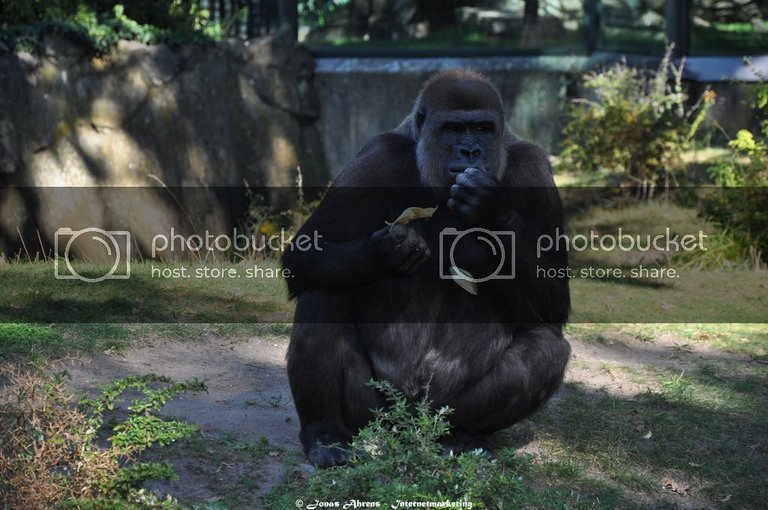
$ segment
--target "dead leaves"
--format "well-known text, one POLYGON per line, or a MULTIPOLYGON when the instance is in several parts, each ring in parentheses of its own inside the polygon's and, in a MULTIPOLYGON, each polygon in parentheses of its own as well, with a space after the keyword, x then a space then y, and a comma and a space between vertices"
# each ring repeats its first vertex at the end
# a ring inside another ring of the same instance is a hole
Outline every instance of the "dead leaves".
POLYGON ((692 487, 692 484, 676 480, 670 475, 662 477, 661 481, 662 487, 675 493, 681 496, 688 496, 690 491, 692 487))

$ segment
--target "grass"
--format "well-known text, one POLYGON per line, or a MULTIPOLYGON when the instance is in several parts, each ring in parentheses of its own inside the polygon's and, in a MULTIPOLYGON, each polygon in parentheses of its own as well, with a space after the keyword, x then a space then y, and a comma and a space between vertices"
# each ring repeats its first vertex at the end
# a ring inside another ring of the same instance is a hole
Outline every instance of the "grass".
MULTIPOLYGON (((283 334, 290 330, 294 304, 288 301, 285 283, 281 277, 247 278, 246 271, 253 268, 253 262, 238 264, 133 262, 131 279, 92 283, 55 279, 52 263, 10 263, 0 266, 0 355, 0 360, 22 359, 41 360, 71 353, 117 350, 151 339, 197 339, 207 332, 231 336, 254 334, 283 334), (237 277, 196 278, 196 272, 208 268, 232 270, 237 277), (189 278, 157 277, 158 271, 180 274, 180 268, 186 268, 189 278)), ((662 328, 693 339, 712 336, 712 344, 718 348, 740 351, 755 349, 764 357, 766 337, 758 325, 765 321, 768 304, 768 285, 762 272, 737 265, 728 269, 698 270, 687 262, 654 253, 585 251, 570 251, 569 262, 576 273, 570 283, 573 306, 571 318, 572 328, 582 324, 619 323, 640 324, 636 328, 655 334, 662 328), (645 274, 633 277, 640 266, 650 271, 663 267, 675 269, 675 276, 645 274), (622 277, 580 272, 593 268, 619 269, 622 277), (716 323, 743 323, 722 334, 716 323)), ((564 189, 569 219, 566 229, 567 234, 616 233, 621 227, 625 232, 655 234, 670 226, 673 235, 701 231, 711 234, 714 228, 696 216, 695 210, 661 200, 643 202, 612 199, 594 207, 590 188, 564 189)), ((87 264, 75 267, 82 273, 97 275, 104 268, 87 264)), ((258 261, 260 269, 278 270, 277 261, 258 261)))
POLYGON ((659 382, 661 391, 651 391, 628 398, 621 398, 577 384, 569 384, 556 404, 532 419, 531 427, 540 451, 537 470, 554 485, 575 485, 612 506, 614 497, 631 495, 635 502, 631 507, 671 507, 687 500, 695 507, 707 506, 713 502, 729 502, 727 508, 759 508, 768 496, 767 478, 763 468, 768 460, 768 453, 764 444, 764 432, 768 426, 768 393, 765 389, 768 382, 768 367, 723 364, 715 368, 708 364, 689 373, 661 373, 646 382, 659 382), (669 483, 684 493, 670 493, 669 483))
MULTIPOLYGON (((200 322, 287 322, 291 320, 291 309, 286 305, 287 295, 282 277, 247 277, 245 272, 253 268, 253 264, 212 264, 132 263, 130 280, 106 280, 97 284, 73 280, 59 280, 55 278, 53 263, 34 263, 9 263, 0 270, 0 285, 5 289, 0 299, 0 321, 15 321, 57 323, 62 322, 170 322, 177 323, 200 322), (235 271, 239 277, 207 277, 201 272, 198 278, 194 272, 207 270, 215 270, 235 271), (189 278, 159 277, 159 270, 179 270, 183 268, 189 270, 189 278)), ((81 275, 96 277, 107 273, 106 267, 90 264, 78 264, 74 266, 81 275)), ((258 264, 260 268, 277 270, 278 266, 276 261, 265 261, 258 264)))
MULTIPOLYGON (((175 457, 191 458, 195 475, 212 481, 220 498, 203 508, 237 508, 259 506, 264 483, 260 469, 269 456, 282 465, 286 476, 264 499, 266 507, 283 508, 302 496, 308 503, 321 496, 394 497, 435 498, 435 494, 468 495, 490 508, 507 508, 510 501, 528 508, 762 508, 768 497, 768 443, 768 327, 765 323, 768 295, 765 273, 736 265, 727 270, 699 270, 674 258, 639 259, 633 254, 579 252, 570 254, 573 268, 612 267, 630 270, 640 264, 679 269, 679 278, 575 278, 570 282, 574 309, 566 333, 581 348, 611 355, 594 360, 575 357, 569 382, 553 401, 540 412, 498 436, 498 460, 469 457, 459 463, 425 456, 415 463, 386 460, 386 469, 409 469, 407 477, 394 474, 382 480, 376 463, 313 474, 300 468, 299 452, 287 452, 260 439, 194 436, 170 447, 175 457), (232 476, 220 483, 221 467, 232 476)), ((13 262, 0 267, 0 362, 36 363, 70 354, 120 350, 158 340, 194 342, 217 336, 244 338, 267 335, 286 338, 293 309, 281 278, 152 278, 152 263, 134 263, 131 280, 92 284, 54 279, 52 264, 13 262)), ((622 228, 636 232, 654 232, 671 224, 678 232, 712 228, 679 202, 658 200, 648 203, 611 199, 597 207, 575 194, 566 230, 571 234, 622 228)), ((154 267, 170 271, 194 265, 166 263, 154 267)), ((415 451, 395 445, 393 450, 412 459, 415 451)), ((217 265, 243 274, 248 265, 217 265)), ((77 269, 95 275, 103 268, 85 265, 77 269)), ((276 262, 263 261, 259 266, 276 269, 276 262)), ((381 427, 373 438, 390 438, 381 427)))

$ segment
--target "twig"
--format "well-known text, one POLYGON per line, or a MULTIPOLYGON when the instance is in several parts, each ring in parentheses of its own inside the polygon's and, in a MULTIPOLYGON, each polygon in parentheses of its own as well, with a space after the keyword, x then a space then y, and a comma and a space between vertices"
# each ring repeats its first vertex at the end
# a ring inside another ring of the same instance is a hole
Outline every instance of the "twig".
POLYGON ((29 263, 30 262, 32 261, 29 252, 27 248, 22 235, 18 226, 17 225, 16 229, 21 241, 22 245, 27 257, 29 263))
POLYGON ((44 261, 48 262, 48 258, 45 251, 42 239, 39 230, 40 229, 36 229, 37 237, 40 245, 42 256, 43 254, 44 261))

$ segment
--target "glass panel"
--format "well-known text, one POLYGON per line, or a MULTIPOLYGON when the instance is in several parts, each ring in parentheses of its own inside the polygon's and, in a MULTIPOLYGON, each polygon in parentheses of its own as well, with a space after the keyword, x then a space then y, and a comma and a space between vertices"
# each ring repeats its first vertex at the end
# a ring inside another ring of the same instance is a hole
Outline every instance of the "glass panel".
POLYGON ((763 53, 768 53, 768 0, 693 0, 693 21, 691 33, 691 52, 699 54, 726 54, 745 55, 763 53))
POLYGON ((580 0, 299 0, 300 29, 299 39, 315 49, 400 50, 469 50, 473 49, 506 51, 543 49, 550 53, 584 52, 584 39, 581 29, 583 6, 580 0))
POLYGON ((666 31, 666 0, 603 0, 600 10, 601 28, 601 37, 597 47, 601 49, 638 53, 659 54, 663 53, 665 49, 666 31))

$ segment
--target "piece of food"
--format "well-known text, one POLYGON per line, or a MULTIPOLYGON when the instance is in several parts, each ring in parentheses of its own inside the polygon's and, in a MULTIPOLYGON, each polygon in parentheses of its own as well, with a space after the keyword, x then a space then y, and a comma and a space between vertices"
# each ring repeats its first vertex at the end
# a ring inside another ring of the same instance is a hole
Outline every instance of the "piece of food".
POLYGON ((450 266, 450 273, 456 277, 453 281, 454 281, 463 289, 473 295, 478 295, 477 286, 476 282, 472 281, 473 277, 468 271, 459 268, 455 266, 450 266))
POLYGON ((426 219, 431 217, 437 209, 437 207, 427 208, 413 207, 409 207, 402 212, 393 222, 386 222, 389 226, 396 225, 405 225, 414 220, 419 219, 426 219))

